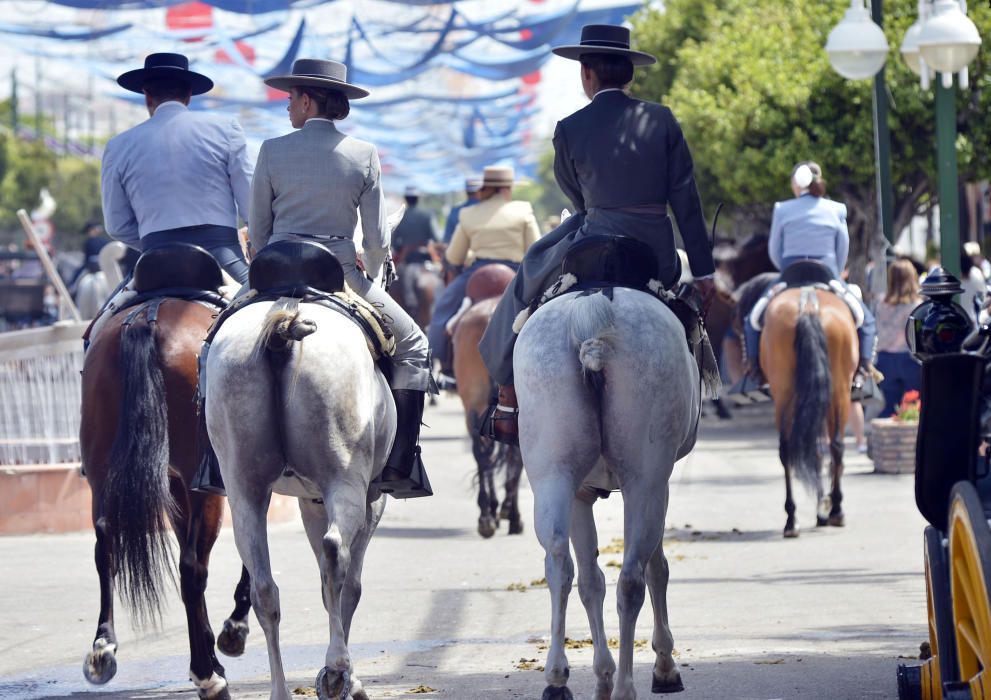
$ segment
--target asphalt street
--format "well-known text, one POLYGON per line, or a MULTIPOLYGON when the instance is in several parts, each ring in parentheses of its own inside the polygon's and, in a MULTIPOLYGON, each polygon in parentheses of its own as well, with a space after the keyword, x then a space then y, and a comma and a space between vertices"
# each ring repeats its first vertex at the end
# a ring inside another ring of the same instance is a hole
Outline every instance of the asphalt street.
MULTIPOLYGON (((672 481, 665 547, 672 567, 668 601, 677 654, 686 688, 680 699, 895 698, 895 668, 915 656, 927 633, 922 554, 923 520, 914 507, 912 476, 874 475, 870 461, 849 448, 844 483, 846 528, 815 528, 812 499, 800 500, 801 538, 782 540, 784 484, 769 412, 750 408, 728 422, 705 417, 697 450, 677 465, 672 481)), ((425 416, 424 455, 437 496, 430 499, 390 503, 365 560, 362 597, 350 639, 356 671, 372 698, 539 698, 545 684, 542 671, 550 619, 549 595, 543 583, 543 553, 532 532, 532 499, 526 484, 521 489, 525 534, 508 536, 505 523, 493 539, 483 541, 475 532, 474 468, 457 400, 446 396, 425 416)), ((134 630, 118 605, 119 673, 106 687, 88 686, 80 670, 96 629, 98 584, 93 562, 93 534, 2 537, 0 548, 0 698, 195 698, 188 676, 186 625, 178 595, 173 596, 158 629, 134 630)), ((298 521, 270 528, 273 565, 282 600, 281 639, 290 686, 298 697, 309 696, 329 638, 316 565, 298 521)), ((606 625, 609 636, 619 636, 614 593, 622 552, 622 501, 618 494, 595 505, 600 534, 600 562, 607 578, 606 625)), ((268 668, 263 635, 253 616, 247 651, 240 659, 223 659, 234 698, 268 698, 268 668)), ((207 598, 215 630, 229 613, 240 566, 229 528, 214 548, 207 598)), ((575 589, 569 605, 571 686, 576 698, 589 698, 594 687, 587 621, 575 589)), ((639 618, 635 659, 638 696, 651 697, 650 598, 639 618)))

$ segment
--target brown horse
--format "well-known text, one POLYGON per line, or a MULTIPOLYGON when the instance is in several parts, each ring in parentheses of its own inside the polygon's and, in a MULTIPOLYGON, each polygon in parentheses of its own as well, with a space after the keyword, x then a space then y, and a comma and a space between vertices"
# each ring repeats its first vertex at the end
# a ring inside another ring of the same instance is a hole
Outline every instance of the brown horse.
POLYGON ((438 248, 443 244, 437 244, 426 247, 401 250, 397 256, 397 280, 389 287, 389 293, 425 332, 430 324, 436 297, 443 283, 440 271, 444 248, 438 248))
MULTIPOLYGON (((159 297, 125 310, 109 319, 94 338, 86 354, 82 376, 82 411, 80 437, 82 464, 93 495, 92 513, 96 537, 95 562, 100 581, 100 611, 96 638, 84 664, 84 674, 91 683, 104 684, 115 675, 117 642, 113 614, 115 584, 138 626, 158 618, 167 578, 174 582, 173 561, 167 530, 169 522, 179 542, 179 580, 189 628, 191 677, 201 698, 229 698, 224 669, 217 659, 204 597, 210 551, 218 536, 223 514, 223 497, 188 490, 201 456, 196 407, 197 357, 216 310, 201 303, 159 297)), ((231 656, 243 652, 251 582, 243 575, 235 594, 237 608, 225 625, 220 644, 231 656)))
POLYGON ((493 382, 482 360, 478 345, 502 294, 513 278, 514 272, 505 265, 492 264, 480 268, 474 272, 468 282, 467 295, 474 303, 456 322, 453 337, 454 360, 453 366, 458 392, 464 407, 467 426, 472 442, 472 451, 478 467, 478 503, 480 510, 478 533, 486 539, 494 535, 501 519, 509 520, 509 534, 520 534, 524 530, 518 504, 518 491, 522 470, 522 460, 518 446, 505 445, 480 435, 479 428, 494 391, 493 382), (500 467, 506 470, 505 497, 500 508, 494 477, 500 467))
POLYGON ((858 361, 858 341, 855 325, 850 310, 842 300, 830 292, 804 287, 786 290, 770 301, 765 314, 760 347, 760 365, 769 382, 779 434, 779 455, 785 470, 787 520, 784 530, 784 537, 797 537, 799 533, 792 494, 791 471, 817 495, 817 525, 843 526, 841 480, 843 469, 843 436, 850 405, 850 389, 858 361), (831 459, 831 488, 828 496, 824 495, 821 473, 820 439, 825 435, 828 440, 831 459))

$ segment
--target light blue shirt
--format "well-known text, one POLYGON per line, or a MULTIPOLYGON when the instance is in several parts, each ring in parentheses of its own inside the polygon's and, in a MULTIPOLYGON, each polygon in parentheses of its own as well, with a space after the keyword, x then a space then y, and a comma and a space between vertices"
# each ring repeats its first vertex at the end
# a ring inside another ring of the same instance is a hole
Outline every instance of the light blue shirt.
POLYGON ((102 200, 106 231, 112 237, 132 247, 140 248, 139 238, 153 232, 200 225, 236 227, 238 215, 247 220, 253 167, 248 161, 243 130, 235 119, 190 110, 180 102, 170 101, 159 105, 150 119, 110 139, 105 149, 102 162, 102 200))
POLYGON ((770 259, 780 271, 785 261, 802 258, 818 260, 832 269, 837 278, 846 265, 849 248, 849 234, 846 221, 847 209, 844 204, 805 193, 798 198, 775 203, 768 246, 770 259))

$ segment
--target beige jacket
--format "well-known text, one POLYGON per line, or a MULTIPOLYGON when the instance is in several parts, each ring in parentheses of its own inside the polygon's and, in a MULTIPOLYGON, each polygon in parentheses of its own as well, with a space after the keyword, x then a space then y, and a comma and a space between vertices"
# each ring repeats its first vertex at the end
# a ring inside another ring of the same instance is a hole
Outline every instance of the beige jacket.
POLYGON ((470 250, 476 260, 482 259, 505 260, 520 262, 529 248, 541 236, 531 204, 524 201, 507 201, 495 196, 487 200, 460 210, 458 224, 446 253, 446 258, 452 265, 464 265, 470 250))
POLYGON ((350 241, 357 225, 359 209, 361 216, 365 268, 373 276, 377 275, 389 249, 390 233, 387 227, 379 159, 376 149, 372 144, 341 134, 330 120, 311 119, 301 128, 284 136, 264 141, 259 154, 252 183, 249 232, 252 245, 259 251, 273 236, 278 240, 287 234, 301 234, 318 238, 345 237, 350 241))

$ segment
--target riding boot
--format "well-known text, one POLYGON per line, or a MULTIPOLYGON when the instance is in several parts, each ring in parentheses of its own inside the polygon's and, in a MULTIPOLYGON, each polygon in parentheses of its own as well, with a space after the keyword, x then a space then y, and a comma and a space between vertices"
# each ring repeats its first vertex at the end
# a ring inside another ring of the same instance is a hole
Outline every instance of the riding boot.
POLYGON ((485 416, 479 429, 480 435, 513 446, 519 446, 518 415, 519 411, 515 389, 513 385, 498 385, 497 402, 491 406, 485 416))
POLYGON ((397 411, 397 431, 391 452, 381 473, 372 483, 381 491, 397 498, 416 498, 434 495, 421 458, 421 450, 418 444, 419 433, 424 407, 425 392, 406 389, 393 389, 393 395, 397 411))

